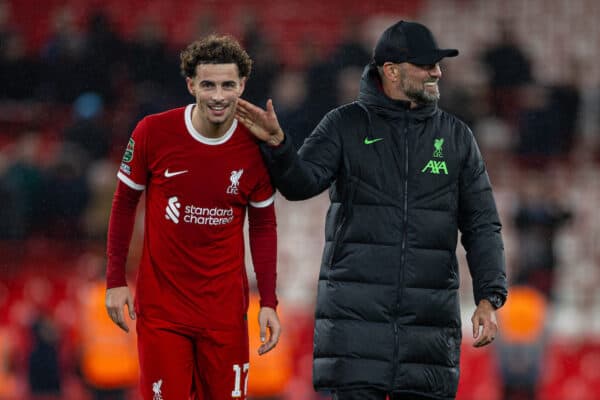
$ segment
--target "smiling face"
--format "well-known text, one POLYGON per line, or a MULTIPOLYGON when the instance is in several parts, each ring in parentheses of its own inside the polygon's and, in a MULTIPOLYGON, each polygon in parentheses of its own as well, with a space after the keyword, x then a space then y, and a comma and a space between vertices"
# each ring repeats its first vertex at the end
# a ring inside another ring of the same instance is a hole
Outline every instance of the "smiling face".
POLYGON ((245 78, 240 78, 237 64, 232 63, 228 64, 197 64, 195 76, 186 78, 188 90, 196 98, 196 106, 193 113, 192 120, 202 134, 209 137, 218 137, 224 134, 232 124, 238 99, 243 92, 245 85, 245 78))
POLYGON ((415 106, 418 104, 430 104, 438 101, 440 97, 438 82, 442 75, 439 63, 428 65, 417 65, 405 62, 399 64, 386 62, 380 70, 380 74, 385 93, 392 99, 410 101, 415 106))
POLYGON ((437 102, 440 97, 438 82, 441 76, 441 71, 439 63, 428 65, 416 65, 408 63, 402 63, 400 66, 401 75, 400 82, 400 89, 406 96, 410 100, 418 104, 427 104, 437 102))

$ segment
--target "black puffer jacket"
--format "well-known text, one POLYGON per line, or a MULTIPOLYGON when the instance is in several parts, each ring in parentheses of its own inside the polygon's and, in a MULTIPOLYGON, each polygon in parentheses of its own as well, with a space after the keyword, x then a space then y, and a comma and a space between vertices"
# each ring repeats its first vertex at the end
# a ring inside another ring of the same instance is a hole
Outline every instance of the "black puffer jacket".
POLYGON ((326 241, 319 278, 314 343, 314 383, 316 390, 371 387, 393 392, 420 393, 436 399, 455 398, 458 383, 461 330, 458 290, 459 286, 458 265, 455 253, 460 229, 473 281, 475 302, 492 294, 507 295, 501 228, 487 173, 471 131, 463 122, 432 105, 410 110, 405 102, 391 100, 380 90, 375 68, 368 66, 363 75, 359 100, 329 112, 296 155, 287 139, 279 148, 264 149, 275 184, 284 196, 291 200, 307 199, 330 187, 331 204, 327 216, 325 231, 326 241))

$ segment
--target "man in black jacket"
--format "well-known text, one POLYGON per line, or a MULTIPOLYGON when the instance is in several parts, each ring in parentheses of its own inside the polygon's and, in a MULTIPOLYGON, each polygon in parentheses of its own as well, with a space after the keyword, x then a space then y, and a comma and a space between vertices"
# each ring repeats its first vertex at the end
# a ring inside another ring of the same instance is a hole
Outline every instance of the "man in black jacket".
POLYGON ((486 169, 471 131, 461 120, 437 108, 440 59, 458 55, 458 50, 439 49, 430 31, 419 23, 400 21, 387 29, 377 43, 372 61, 364 70, 358 100, 329 112, 297 153, 280 127, 271 100, 267 102, 266 111, 240 99, 237 116, 264 144, 263 149, 275 184, 284 196, 291 200, 307 199, 329 188, 331 203, 327 216, 325 231, 326 240, 319 277, 314 340, 313 384, 317 390, 331 390, 337 400, 384 400, 388 394, 393 399, 454 399, 458 387, 461 334, 458 263, 455 255, 459 231, 466 251, 477 307, 472 318, 474 347, 484 346, 492 342, 497 332, 495 310, 503 304, 507 294, 501 226, 486 169))

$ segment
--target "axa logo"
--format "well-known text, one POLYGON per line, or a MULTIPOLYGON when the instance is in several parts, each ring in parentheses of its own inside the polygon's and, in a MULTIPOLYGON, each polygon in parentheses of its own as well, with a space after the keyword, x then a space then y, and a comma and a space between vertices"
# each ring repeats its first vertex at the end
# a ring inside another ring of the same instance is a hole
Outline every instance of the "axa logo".
POLYGON ((448 175, 448 170, 445 161, 430 160, 427 164, 421 171, 422 172, 426 172, 428 171, 433 174, 439 174, 442 172, 447 175, 448 175))
POLYGON ((179 222, 181 204, 179 201, 177 196, 173 196, 168 199, 168 202, 166 208, 166 212, 165 219, 170 220, 176 224, 180 223, 179 222))
MULTIPOLYGON (((448 169, 445 161, 441 160, 430 160, 421 171, 422 173, 427 172, 434 174, 439 174, 443 172, 444 174, 448 175, 448 169)), ((444 138, 435 138, 433 145, 434 145, 433 158, 443 158, 443 148, 444 138)))
POLYGON ((231 171, 230 178, 229 177, 231 184, 227 187, 226 192, 228 194, 238 194, 239 190, 238 191, 239 185, 239 181, 244 171, 243 169, 238 169, 240 170, 235 170, 231 171))
POLYGON ((161 380, 163 379, 159 379, 158 381, 153 383, 152 386, 153 396, 153 400, 163 400, 161 389, 163 381, 161 380))

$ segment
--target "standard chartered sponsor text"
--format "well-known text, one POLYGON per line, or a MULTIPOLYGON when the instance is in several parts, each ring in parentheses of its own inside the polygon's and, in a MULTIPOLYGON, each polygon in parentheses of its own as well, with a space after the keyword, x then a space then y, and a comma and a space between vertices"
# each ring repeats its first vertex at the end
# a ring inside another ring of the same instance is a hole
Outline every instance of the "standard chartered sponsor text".
POLYGON ((226 209, 214 207, 213 208, 199 207, 191 205, 187 205, 185 208, 184 222, 201 225, 224 225, 232 222, 234 216, 232 207, 226 209))

